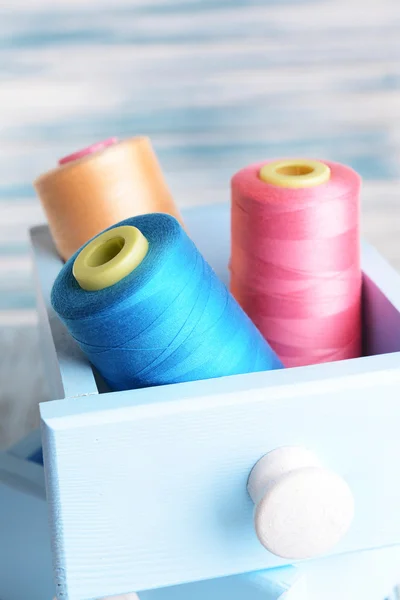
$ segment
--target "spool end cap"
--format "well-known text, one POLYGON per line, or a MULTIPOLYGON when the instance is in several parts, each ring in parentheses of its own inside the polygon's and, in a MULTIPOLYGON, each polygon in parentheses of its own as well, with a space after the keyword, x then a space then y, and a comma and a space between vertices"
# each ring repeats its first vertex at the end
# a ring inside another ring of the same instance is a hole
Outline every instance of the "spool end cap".
POLYGON ((259 174, 260 179, 265 182, 279 187, 290 188, 299 188, 314 187, 320 185, 329 181, 331 172, 329 167, 324 163, 316 160, 300 159, 287 159, 270 162, 266 164, 260 169, 259 174))
POLYGON ((120 281, 128 275, 143 261, 148 251, 148 242, 140 230, 132 226, 119 226, 106 231, 94 238, 80 251, 73 264, 73 275, 82 289, 89 291, 97 291, 111 286, 120 281))

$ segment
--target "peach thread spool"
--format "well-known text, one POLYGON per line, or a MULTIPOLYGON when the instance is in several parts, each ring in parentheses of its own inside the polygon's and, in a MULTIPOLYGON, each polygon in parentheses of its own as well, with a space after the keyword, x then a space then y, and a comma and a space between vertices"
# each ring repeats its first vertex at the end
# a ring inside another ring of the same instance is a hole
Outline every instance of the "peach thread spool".
POLYGON ((34 186, 43 206, 56 247, 61 257, 66 260, 84 244, 100 232, 120 221, 133 216, 155 212, 170 214, 182 223, 181 216, 168 188, 150 141, 147 137, 136 137, 122 141, 112 138, 91 146, 59 160, 58 167, 38 177, 34 182, 34 186))
POLYGON ((230 264, 232 293, 287 367, 301 366, 353 358, 361 355, 361 292, 362 276, 360 262, 359 224, 360 220, 359 196, 361 179, 352 169, 336 163, 301 159, 289 159, 267 162, 246 167, 234 175, 231 182, 232 197, 231 216, 232 247, 230 264))

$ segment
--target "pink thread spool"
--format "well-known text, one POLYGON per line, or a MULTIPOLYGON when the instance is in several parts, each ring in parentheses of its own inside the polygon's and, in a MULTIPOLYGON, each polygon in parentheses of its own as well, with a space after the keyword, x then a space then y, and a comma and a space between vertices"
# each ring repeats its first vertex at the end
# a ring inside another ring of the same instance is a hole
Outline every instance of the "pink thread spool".
POLYGON ((80 159, 96 152, 99 152, 112 145, 118 142, 118 140, 116 137, 112 137, 100 142, 95 143, 81 150, 75 152, 60 159, 59 158, 58 164, 63 165, 80 159))
POLYGON ((232 211, 231 290, 238 301, 280 357, 286 368, 353 358, 361 355, 361 279, 359 228, 359 205, 360 177, 350 168, 335 163, 298 159, 289 159, 253 165, 239 171, 232 179, 232 211))

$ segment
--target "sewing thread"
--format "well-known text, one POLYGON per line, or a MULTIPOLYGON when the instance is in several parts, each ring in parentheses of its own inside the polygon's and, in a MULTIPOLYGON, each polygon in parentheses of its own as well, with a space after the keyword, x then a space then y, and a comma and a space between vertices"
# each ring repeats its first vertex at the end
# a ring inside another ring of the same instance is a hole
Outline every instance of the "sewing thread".
POLYGON ((83 149, 77 151, 58 160, 58 164, 63 165, 72 162, 89 155, 99 152, 112 145, 113 145, 119 141, 116 137, 112 137, 100 142, 95 143, 83 149))
POLYGON ((286 367, 299 366, 358 357, 361 353, 361 280, 359 229, 359 203, 360 177, 350 168, 335 163, 297 159, 291 159, 257 164, 243 169, 233 176, 231 184, 232 194, 231 222, 232 235, 231 258, 231 290, 236 299, 277 353, 286 367))
POLYGON ((84 244, 93 237, 105 229, 122 220, 136 215, 158 212, 171 214, 181 221, 181 216, 168 188, 149 139, 145 137, 137 137, 119 142, 112 138, 61 159, 58 167, 42 175, 35 180, 34 186, 43 206, 56 247, 61 257, 66 260, 84 244))
POLYGON ((51 297, 54 309, 111 389, 120 390, 197 380, 281 368, 281 362, 196 248, 176 219, 168 215, 154 213, 125 220, 107 230, 86 245, 65 264, 54 284, 51 297), (124 270, 131 248, 136 253, 133 259, 134 269, 116 282, 112 274, 114 263, 124 270), (82 285, 89 289, 83 289, 74 276, 74 271, 82 285), (107 271, 105 279, 101 280, 103 269, 107 271), (99 272, 101 277, 92 276, 99 272))

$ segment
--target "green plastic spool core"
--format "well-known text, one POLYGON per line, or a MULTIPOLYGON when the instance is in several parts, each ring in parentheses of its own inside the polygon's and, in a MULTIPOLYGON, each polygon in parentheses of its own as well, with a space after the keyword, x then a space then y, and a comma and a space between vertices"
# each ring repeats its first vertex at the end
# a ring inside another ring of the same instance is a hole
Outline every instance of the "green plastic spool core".
POLYGON ((73 267, 73 274, 80 287, 88 291, 95 291, 107 288, 118 282, 128 275, 142 262, 148 251, 148 241, 136 227, 130 226, 120 226, 104 232, 87 244, 75 259, 73 267))

